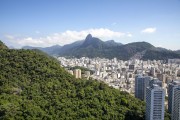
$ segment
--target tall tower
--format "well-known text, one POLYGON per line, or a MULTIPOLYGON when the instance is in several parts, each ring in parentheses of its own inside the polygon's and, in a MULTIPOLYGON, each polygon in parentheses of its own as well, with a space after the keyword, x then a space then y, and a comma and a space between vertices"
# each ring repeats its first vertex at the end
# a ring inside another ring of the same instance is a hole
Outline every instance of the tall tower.
POLYGON ((149 85, 150 77, 146 76, 145 76, 138 75, 137 77, 136 75, 135 82, 135 97, 141 99, 142 100, 146 100, 146 89, 149 85))
POLYGON ((180 81, 176 80, 176 81, 171 82, 168 87, 168 111, 171 115, 171 120, 180 120, 180 81))
POLYGON ((163 88, 156 84, 154 84, 149 87, 147 87, 146 92, 146 120, 164 120, 164 106, 165 96, 165 92, 163 88))

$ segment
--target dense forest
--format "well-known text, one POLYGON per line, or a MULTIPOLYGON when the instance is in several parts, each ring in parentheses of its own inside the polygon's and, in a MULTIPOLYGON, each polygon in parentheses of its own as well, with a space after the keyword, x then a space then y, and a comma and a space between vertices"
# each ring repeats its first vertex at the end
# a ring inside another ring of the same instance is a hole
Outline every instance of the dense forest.
POLYGON ((20 120, 24 119, 28 120, 37 119, 42 120, 79 119, 89 119, 91 120, 96 119, 100 119, 135 120, 144 120, 145 110, 145 103, 124 92, 120 92, 120 91, 110 87, 103 83, 95 80, 90 80, 76 79, 71 75, 66 72, 62 67, 61 69, 59 62, 43 53, 39 51, 29 50, 16 50, 8 49, 1 41, 0 46, 0 119, 6 120, 7 119, 12 119, 20 120))

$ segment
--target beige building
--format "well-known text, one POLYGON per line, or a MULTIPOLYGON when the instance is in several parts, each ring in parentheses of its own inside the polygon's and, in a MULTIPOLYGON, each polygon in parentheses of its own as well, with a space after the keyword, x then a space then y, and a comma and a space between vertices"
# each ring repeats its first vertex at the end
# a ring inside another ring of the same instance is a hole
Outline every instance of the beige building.
POLYGON ((73 75, 73 71, 72 70, 68 70, 68 72, 72 75, 73 75))
POLYGON ((81 78, 81 70, 79 69, 75 69, 74 72, 75 78, 81 78))

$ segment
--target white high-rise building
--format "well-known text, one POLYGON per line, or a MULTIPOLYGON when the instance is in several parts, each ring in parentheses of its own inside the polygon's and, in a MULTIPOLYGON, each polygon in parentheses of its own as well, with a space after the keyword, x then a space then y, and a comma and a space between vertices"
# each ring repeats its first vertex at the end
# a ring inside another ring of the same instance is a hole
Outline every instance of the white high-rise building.
POLYGON ((151 85, 153 86, 147 87, 146 92, 146 120, 164 120, 164 109, 165 93, 164 89, 156 84, 151 85))
POLYGON ((171 115, 171 120, 180 120, 180 81, 176 80, 176 81, 171 82, 168 87, 168 111, 171 115))

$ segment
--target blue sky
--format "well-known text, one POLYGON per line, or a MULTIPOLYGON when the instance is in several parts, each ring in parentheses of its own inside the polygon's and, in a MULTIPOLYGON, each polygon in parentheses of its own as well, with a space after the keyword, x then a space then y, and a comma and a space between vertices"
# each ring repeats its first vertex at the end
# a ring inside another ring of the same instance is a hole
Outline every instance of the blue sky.
POLYGON ((174 50, 180 49, 180 0, 0 0, 0 39, 8 45, 14 47, 19 48, 26 45, 36 46, 40 46, 44 47, 53 45, 57 44, 62 45, 70 43, 75 41, 84 39, 87 34, 90 33, 94 36, 100 38, 105 41, 108 40, 113 39, 124 44, 132 42, 145 41, 150 43, 158 47, 163 47, 174 50))

